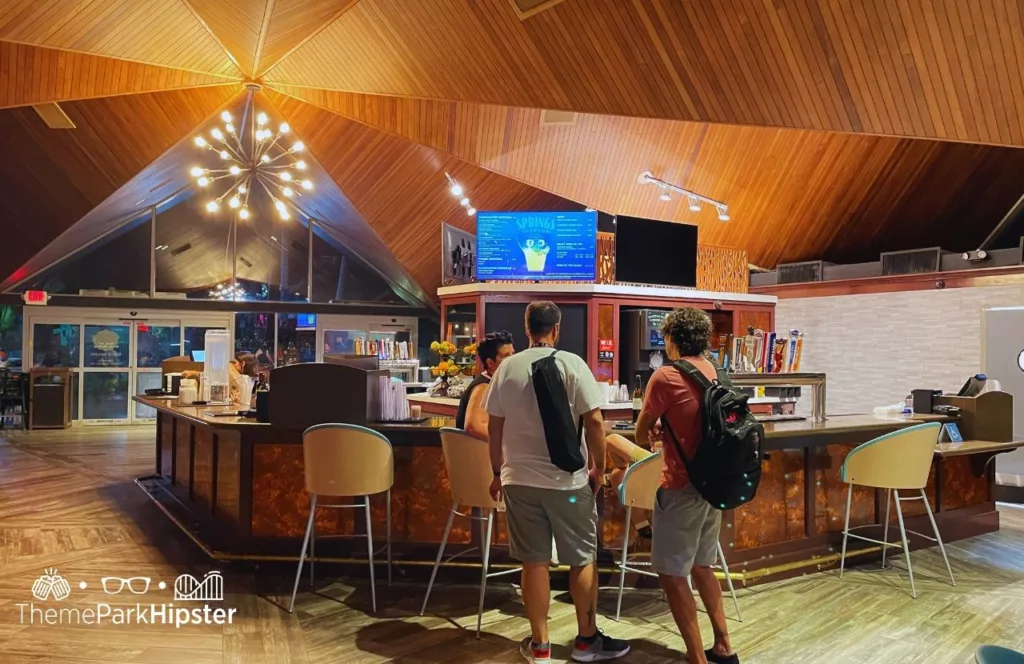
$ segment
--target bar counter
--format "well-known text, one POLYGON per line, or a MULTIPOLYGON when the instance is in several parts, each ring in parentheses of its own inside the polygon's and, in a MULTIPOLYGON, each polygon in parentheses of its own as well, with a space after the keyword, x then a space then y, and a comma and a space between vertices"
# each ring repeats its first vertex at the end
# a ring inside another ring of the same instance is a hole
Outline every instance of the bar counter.
MULTIPOLYGON (((158 410, 153 475, 136 480, 175 522, 213 557, 223 559, 295 559, 308 517, 309 496, 304 492, 301 432, 243 418, 213 416, 209 413, 231 411, 226 407, 180 407, 170 400, 136 397, 137 401, 158 410)), ((839 480, 839 469, 850 449, 874 437, 938 417, 893 418, 859 415, 831 417, 823 422, 783 422, 766 424, 766 448, 770 451, 755 500, 724 515, 722 541, 735 580, 744 584, 812 571, 837 564, 845 504, 845 485, 839 480)), ((415 424, 371 424, 393 442, 395 458, 395 483, 392 495, 392 515, 396 565, 432 565, 451 503, 437 429, 454 424, 451 419, 437 417, 415 424)), ((991 457, 1020 445, 998 441, 969 440, 956 446, 938 446, 927 491, 944 539, 950 541, 997 530, 1000 522, 992 497, 994 471, 991 457)), ((350 562, 364 551, 364 541, 327 537, 364 533, 362 521, 347 510, 322 510, 317 513, 318 557, 350 562)), ((621 545, 625 512, 610 486, 599 495, 601 561, 607 565, 621 545)), ((878 491, 858 488, 854 494, 851 525, 879 524, 882 505, 878 491)), ((451 544, 477 545, 480 535, 465 520, 455 520, 451 544)), ((930 532, 922 506, 912 502, 905 504, 908 531, 930 532)), ((384 499, 371 499, 374 534, 385 534, 384 499)), ((496 543, 505 544, 504 514, 499 514, 496 543)), ((852 555, 877 555, 877 547, 852 548, 852 555)), ((913 540, 912 547, 927 545, 925 540, 913 540)), ((507 559, 503 552, 495 551, 498 562, 507 559)))

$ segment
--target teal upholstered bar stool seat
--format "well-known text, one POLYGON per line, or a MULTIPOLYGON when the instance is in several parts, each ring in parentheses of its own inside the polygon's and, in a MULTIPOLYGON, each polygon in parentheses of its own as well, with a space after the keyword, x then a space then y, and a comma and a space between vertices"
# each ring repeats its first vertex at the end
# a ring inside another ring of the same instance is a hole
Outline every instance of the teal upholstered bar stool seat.
POLYGON ((1007 648, 996 646, 987 645, 979 648, 975 656, 975 660, 977 664, 1024 664, 1024 654, 1007 648))
POLYGON ((841 480, 848 484, 846 514, 843 535, 840 574, 842 579, 844 569, 848 538, 853 538, 882 545, 882 563, 884 567, 887 548, 900 546, 887 540, 891 499, 895 497, 895 505, 911 588, 911 594, 916 599, 916 590, 901 502, 913 500, 922 500, 935 537, 918 533, 914 534, 937 543, 946 566, 952 585, 956 584, 940 534, 925 491, 941 426, 934 422, 909 427, 874 439, 859 446, 850 452, 841 468, 841 480), (884 518, 883 540, 879 541, 853 533, 849 525, 854 486, 861 486, 884 490, 886 495, 884 518), (901 496, 901 491, 908 495, 901 496))

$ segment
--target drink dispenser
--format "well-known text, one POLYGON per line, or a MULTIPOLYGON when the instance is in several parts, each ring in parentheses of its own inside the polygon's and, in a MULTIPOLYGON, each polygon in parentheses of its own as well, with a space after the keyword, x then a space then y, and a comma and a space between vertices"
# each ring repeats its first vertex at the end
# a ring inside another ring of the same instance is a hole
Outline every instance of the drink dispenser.
POLYGON ((230 377, 229 369, 230 351, 230 333, 226 330, 208 330, 205 334, 204 389, 208 400, 212 402, 226 402, 230 400, 230 391, 229 387, 230 377))

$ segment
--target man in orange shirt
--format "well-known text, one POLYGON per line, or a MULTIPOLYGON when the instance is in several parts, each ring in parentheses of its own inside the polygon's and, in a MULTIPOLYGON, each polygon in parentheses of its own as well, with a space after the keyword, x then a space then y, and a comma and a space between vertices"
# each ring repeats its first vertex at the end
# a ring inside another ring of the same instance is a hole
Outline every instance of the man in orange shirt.
MULTIPOLYGON (((738 656, 732 652, 724 613, 721 589, 712 569, 717 559, 717 546, 721 525, 721 512, 707 503, 690 482, 684 461, 679 454, 680 448, 691 459, 701 441, 703 389, 692 379, 670 364, 657 370, 650 379, 636 429, 637 443, 649 441, 655 425, 663 417, 671 431, 664 430, 662 478, 653 517, 652 569, 657 572, 685 644, 690 664, 722 663, 739 664, 738 656), (708 613, 714 630, 714 647, 705 651, 702 643, 695 599, 687 581, 688 576, 692 578, 708 613), (671 439, 673 434, 679 445, 675 445, 671 439)), ((717 367, 705 357, 713 330, 710 318, 703 311, 693 308, 680 308, 667 315, 661 329, 666 345, 666 354, 671 361, 687 360, 712 381, 717 380, 717 367)))

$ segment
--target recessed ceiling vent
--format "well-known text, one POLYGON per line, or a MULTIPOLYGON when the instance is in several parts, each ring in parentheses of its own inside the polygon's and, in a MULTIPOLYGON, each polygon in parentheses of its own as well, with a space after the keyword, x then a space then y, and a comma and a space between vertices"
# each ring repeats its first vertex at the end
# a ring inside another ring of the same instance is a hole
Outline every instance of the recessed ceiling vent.
POLYGON ((923 249, 882 253, 880 257, 881 261, 882 276, 889 276, 909 274, 916 274, 937 272, 940 270, 942 249, 937 247, 923 249))
POLYGON ((560 126, 571 126, 576 124, 577 118, 577 114, 569 111, 553 110, 543 110, 541 116, 541 127, 560 126))
POLYGON ((509 0, 513 8, 521 20, 523 20, 540 13, 557 5, 565 0, 509 0))
POLYGON ((57 103, 47 103, 49 104, 36 105, 32 107, 48 127, 52 129, 74 129, 77 127, 57 103))
POLYGON ((780 264, 777 269, 779 284, 816 282, 823 281, 825 261, 810 261, 790 264, 780 264))

